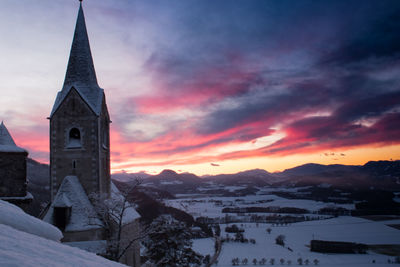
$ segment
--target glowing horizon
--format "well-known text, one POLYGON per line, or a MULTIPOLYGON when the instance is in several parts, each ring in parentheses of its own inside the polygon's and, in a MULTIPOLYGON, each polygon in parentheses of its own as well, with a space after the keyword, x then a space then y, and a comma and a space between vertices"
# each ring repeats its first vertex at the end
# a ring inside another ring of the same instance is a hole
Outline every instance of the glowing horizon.
MULTIPOLYGON (((158 1, 124 1, 100 0, 84 2, 84 9, 95 67, 99 84, 104 89, 111 118, 111 147, 112 173, 121 171, 157 173, 165 169, 172 169, 178 172, 191 172, 199 175, 237 172, 257 168, 275 172, 307 163, 361 165, 370 160, 400 160, 400 25, 395 15, 400 11, 400 2, 351 1, 343 2, 287 1, 274 2, 264 1, 239 2, 230 0, 197 2, 185 1, 170 1, 166 3, 158 1)), ((56 96, 63 83, 79 2, 22 0, 18 1, 5 0, 0 13, 0 33, 5 37, 0 46, 0 55, 5 63, 0 66, 0 120, 4 120, 16 143, 29 151, 31 157, 41 162, 48 163, 48 118, 56 96)))

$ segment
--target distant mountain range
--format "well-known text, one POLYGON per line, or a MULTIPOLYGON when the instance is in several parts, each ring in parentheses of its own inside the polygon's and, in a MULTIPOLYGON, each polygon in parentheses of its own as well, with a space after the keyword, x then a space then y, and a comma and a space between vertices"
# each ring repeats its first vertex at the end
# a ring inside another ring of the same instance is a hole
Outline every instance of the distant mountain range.
POLYGON ((324 165, 311 163, 292 168, 279 173, 270 173, 261 169, 257 169, 245 171, 234 174, 223 174, 200 177, 191 173, 177 173, 172 170, 165 170, 156 175, 151 175, 140 173, 123 173, 113 174, 113 178, 122 181, 126 181, 133 177, 142 179, 144 184, 160 187, 165 187, 191 185, 214 182, 223 185, 243 185, 254 186, 277 185, 307 185, 328 184, 341 187, 357 186, 360 187, 371 187, 389 189, 400 188, 400 161, 371 161, 362 166, 346 165, 324 165))
MULTIPOLYGON (((327 185, 336 187, 359 188, 368 188, 396 191, 400 191, 400 160, 395 161, 371 161, 362 166, 340 165, 324 165, 311 163, 292 168, 279 173, 270 173, 261 169, 257 169, 245 171, 233 174, 223 174, 200 177, 191 173, 177 173, 172 170, 165 170, 156 175, 150 175, 143 172, 139 173, 117 173, 112 175, 112 179, 122 182, 128 182, 137 179, 141 179, 143 185, 167 191, 173 193, 194 193, 199 188, 205 185, 209 186, 213 184, 221 186, 243 186, 249 188, 268 186, 300 186, 327 185)), ((28 191, 32 193, 34 197, 33 205, 30 206, 27 212, 33 215, 37 216, 44 205, 50 201, 49 196, 49 166, 46 164, 42 164, 32 159, 28 159, 27 165, 28 183, 28 191)), ((158 194, 163 191, 153 191, 158 194)))

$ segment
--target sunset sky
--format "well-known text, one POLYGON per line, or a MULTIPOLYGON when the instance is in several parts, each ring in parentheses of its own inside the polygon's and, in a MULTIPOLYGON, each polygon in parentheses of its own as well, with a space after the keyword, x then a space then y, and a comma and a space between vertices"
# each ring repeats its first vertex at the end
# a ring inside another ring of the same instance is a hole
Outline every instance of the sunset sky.
MULTIPOLYGON (((400 160, 400 1, 311 1, 172 0, 159 1, 119 0, 84 0, 83 4, 91 47, 99 85, 104 88, 112 121, 111 130, 112 168, 114 172, 120 171, 157 173, 167 168, 180 172, 192 172, 198 175, 235 172, 257 168, 273 172, 310 162, 326 164, 363 164, 370 160, 400 160)), ((63 83, 79 5, 79 0, 2 0, 0 11, 0 92, 0 116, 18 144, 30 152, 30 157, 42 162, 49 162, 48 120, 57 92, 61 90, 63 83)))

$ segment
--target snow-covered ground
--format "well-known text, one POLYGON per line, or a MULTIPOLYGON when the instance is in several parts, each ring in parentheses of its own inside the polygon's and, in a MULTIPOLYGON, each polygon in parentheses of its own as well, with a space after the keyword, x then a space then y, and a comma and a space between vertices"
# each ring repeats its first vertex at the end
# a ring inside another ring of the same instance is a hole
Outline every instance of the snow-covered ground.
MULTIPOLYGON (((379 244, 400 244, 400 231, 387 225, 392 224, 399 224, 400 220, 374 221, 348 216, 342 216, 336 218, 295 223, 284 226, 272 226, 271 224, 259 223, 243 223, 246 238, 256 240, 256 244, 246 243, 224 242, 217 266, 232 266, 232 259, 238 257, 241 262, 244 258, 248 258, 248 265, 252 266, 254 257, 258 262, 265 257, 267 261, 266 265, 271 265, 270 261, 273 257, 275 265, 281 265, 280 260, 284 259, 284 265, 287 266, 289 260, 292 266, 298 266, 298 259, 302 257, 303 263, 307 258, 310 266, 314 266, 314 260, 318 259, 318 266, 336 267, 343 266, 361 267, 366 266, 394 266, 387 261, 395 258, 370 251, 365 254, 328 254, 311 252, 309 246, 311 240, 315 239, 331 241, 340 241, 362 243, 370 245, 379 244), (275 245, 275 238, 279 235, 285 235, 285 247, 275 245), (266 228, 272 228, 271 234, 267 233, 266 228)), ((340 204, 301 199, 288 199, 271 194, 267 189, 262 194, 242 197, 229 197, 180 195, 178 199, 164 201, 166 204, 186 211, 194 216, 222 217, 226 214, 220 213, 224 207, 293 207, 305 209, 313 212, 325 207, 342 207, 350 210, 354 208, 354 204, 340 204)), ((214 244, 213 239, 195 239, 193 245, 195 250, 204 255, 213 254, 214 244)), ((221 225, 222 233, 223 239, 226 235, 224 230, 227 225, 221 225)), ((286 192, 295 192, 299 189, 288 188, 286 192)), ((236 223, 240 228, 242 223, 236 223)))
POLYGON ((270 194, 272 195, 257 195, 242 197, 210 197, 196 198, 190 197, 174 199, 165 201, 165 204, 185 211, 195 217, 204 216, 210 217, 212 218, 224 216, 221 212, 224 207, 266 207, 270 206, 275 207, 292 207, 306 209, 312 212, 325 207, 340 207, 348 209, 354 209, 354 204, 343 204, 329 203, 311 200, 301 199, 288 199, 270 194))
MULTIPOLYGON (((372 266, 394 266, 387 263, 388 259, 393 260, 393 257, 369 252, 366 254, 327 254, 311 252, 308 246, 312 238, 324 240, 357 242, 368 244, 399 244, 400 240, 400 231, 387 226, 381 222, 376 222, 358 218, 345 216, 326 220, 297 223, 287 226, 272 227, 270 224, 252 224, 244 224, 245 233, 244 234, 246 238, 252 238, 256 240, 256 244, 246 244, 231 242, 223 244, 218 266, 232 266, 232 258, 238 257, 241 260, 248 257, 249 265, 255 257, 258 261, 265 257, 268 261, 268 266, 271 258, 275 258, 275 264, 280 265, 279 260, 284 258, 285 266, 290 259, 292 265, 297 265, 297 258, 307 259, 310 261, 310 265, 314 265, 313 261, 318 258, 319 266, 335 267, 344 266, 350 266, 359 267, 371 265, 372 266), (275 238, 282 233, 286 238, 286 246, 284 247, 275 244, 275 238), (266 228, 272 228, 271 235, 266 232, 266 228), (289 251, 287 247, 291 248, 293 252, 289 251)), ((224 230, 226 225, 221 225, 222 231, 222 237, 227 236, 224 230)))
POLYGON ((214 252, 214 248, 215 240, 212 238, 203 238, 199 239, 194 239, 192 249, 197 252, 204 256, 208 254, 208 255, 213 256, 214 252))
POLYGON ((43 266, 48 267, 94 266, 108 266, 110 267, 125 266, 80 249, 61 244, 59 241, 62 237, 62 233, 55 227, 25 213, 18 207, 7 202, 0 200, 0 267, 14 267, 18 266, 31 267, 43 266))

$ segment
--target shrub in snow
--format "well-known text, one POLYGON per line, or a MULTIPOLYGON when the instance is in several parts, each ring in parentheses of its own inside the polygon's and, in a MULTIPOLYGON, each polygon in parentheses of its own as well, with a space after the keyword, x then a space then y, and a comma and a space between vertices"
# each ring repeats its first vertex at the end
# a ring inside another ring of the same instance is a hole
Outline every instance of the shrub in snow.
POLYGON ((239 232, 236 232, 235 235, 235 241, 238 242, 242 242, 243 244, 244 240, 244 237, 243 233, 239 232))
POLYGON ((272 230, 270 229, 272 228, 267 228, 266 230, 268 234, 270 234, 272 230))
POLYGON ((291 265, 292 261, 290 260, 288 260, 287 263, 287 265, 291 265))
POLYGON ((303 263, 303 259, 302 258, 298 258, 297 261, 299 265, 302 265, 303 263))
POLYGON ((286 262, 285 261, 282 257, 280 260, 280 264, 282 265, 286 262))
POLYGON ((304 262, 305 265, 308 265, 309 264, 309 260, 307 258, 304 262))
POLYGON ((246 231, 242 228, 240 228, 235 224, 231 225, 233 226, 228 226, 225 228, 225 232, 230 233, 241 233, 246 231))
POLYGON ((314 259, 313 263, 314 261, 314 265, 318 265, 319 264, 319 260, 318 259, 314 259))
POLYGON ((285 242, 285 236, 283 235, 278 235, 275 240, 276 244, 283 246, 285 245, 284 240, 285 242))
POLYGON ((210 260, 210 258, 211 258, 209 254, 208 254, 204 257, 203 262, 205 265, 209 264, 210 260))
POLYGON ((267 259, 266 258, 262 258, 259 263, 261 265, 265 265, 267 261, 267 259))
POLYGON ((247 265, 248 263, 248 259, 246 258, 245 257, 242 261, 242 265, 247 265))
POLYGON ((273 258, 270 259, 270 264, 273 265, 275 264, 275 259, 273 258))
POLYGON ((254 265, 257 265, 257 259, 255 257, 252 262, 253 262, 254 265))
POLYGON ((234 265, 235 266, 240 264, 240 262, 239 258, 233 258, 232 261, 232 265, 234 265))

